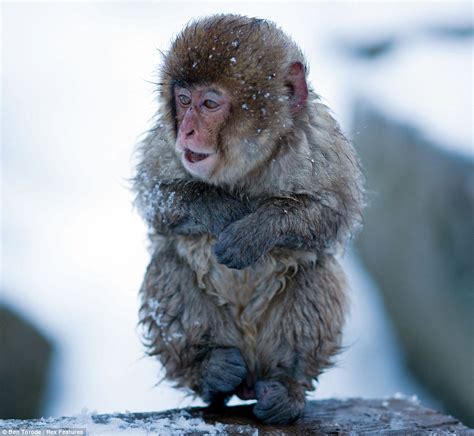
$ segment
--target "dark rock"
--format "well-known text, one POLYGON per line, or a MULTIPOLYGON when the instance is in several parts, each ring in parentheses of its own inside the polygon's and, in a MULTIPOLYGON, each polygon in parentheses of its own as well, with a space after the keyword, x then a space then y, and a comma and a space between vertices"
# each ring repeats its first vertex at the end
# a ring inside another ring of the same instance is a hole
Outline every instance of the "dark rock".
POLYGON ((0 329, 1 333, 0 358, 0 418, 34 418, 40 416, 46 386, 52 347, 51 343, 34 327, 15 313, 9 307, 0 306, 0 329))
POLYGON ((360 155, 366 173, 368 188, 372 194, 364 218, 364 229, 358 239, 357 245, 363 261, 380 288, 385 304, 405 353, 408 365, 436 399, 440 399, 448 412, 453 414, 469 425, 474 425, 474 380, 473 375, 474 349, 472 340, 474 304, 472 296, 474 280, 474 247, 471 239, 474 234, 474 160, 430 142, 412 127, 389 119, 365 102, 356 107, 354 144, 360 155))

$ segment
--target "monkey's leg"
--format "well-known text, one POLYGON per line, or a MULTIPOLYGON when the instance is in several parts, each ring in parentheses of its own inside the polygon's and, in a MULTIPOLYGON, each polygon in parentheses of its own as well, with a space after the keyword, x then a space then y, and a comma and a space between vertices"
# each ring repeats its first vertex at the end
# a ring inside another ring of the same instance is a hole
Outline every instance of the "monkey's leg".
POLYGON ((257 357, 259 368, 256 389, 257 403, 254 408, 254 415, 265 423, 274 424, 285 424, 296 420, 302 414, 305 404, 305 392, 312 389, 312 382, 330 365, 332 357, 340 350, 341 333, 345 308, 345 283, 343 273, 333 256, 324 256, 319 259, 315 265, 300 265, 297 273, 292 277, 287 278, 287 285, 284 291, 273 300, 263 318, 258 338, 257 357))
POLYGON ((166 372, 166 378, 176 382, 178 387, 190 388, 207 402, 213 404, 224 403, 233 393, 235 389, 247 376, 247 367, 237 346, 240 336, 224 309, 215 303, 214 298, 198 287, 196 274, 178 254, 172 242, 163 240, 155 252, 146 273, 141 290, 142 304, 140 312, 140 321, 144 327, 145 343, 148 347, 149 354, 158 356, 166 372))

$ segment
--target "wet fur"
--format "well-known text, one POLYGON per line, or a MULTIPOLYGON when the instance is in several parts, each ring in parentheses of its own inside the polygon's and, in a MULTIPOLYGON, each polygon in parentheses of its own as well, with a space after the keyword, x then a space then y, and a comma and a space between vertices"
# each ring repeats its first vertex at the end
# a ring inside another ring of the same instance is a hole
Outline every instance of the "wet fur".
MULTIPOLYGON (((362 178, 356 155, 327 109, 312 90, 305 106, 296 115, 291 115, 284 97, 288 94, 284 80, 285 69, 292 61, 305 62, 294 43, 271 23, 237 16, 216 16, 191 23, 179 36, 164 58, 161 74, 160 104, 155 127, 138 148, 139 160, 135 179, 136 203, 150 226, 152 257, 141 290, 140 319, 149 353, 158 357, 164 366, 167 378, 206 397, 204 381, 212 350, 234 348, 241 352, 248 371, 240 387, 255 395, 262 405, 283 386, 297 406, 296 412, 285 420, 296 419, 304 403, 304 392, 313 388, 313 382, 331 363, 340 346, 344 317, 347 308, 345 277, 335 257, 360 224, 363 195, 362 178), (221 135, 225 169, 210 180, 196 180, 186 173, 174 151, 176 126, 172 89, 175 83, 193 83, 203 79, 225 86, 250 109, 244 110, 238 104, 233 114, 233 121, 221 135), (245 77, 244 83, 237 84, 232 64, 226 61, 231 57, 248 59, 247 67, 239 70, 245 77), (219 35, 221 61, 203 64, 212 50, 213 35, 219 35), (272 381, 259 389, 258 381, 272 381), (197 61, 202 62, 197 70, 191 66, 197 61), (262 108, 273 116, 262 117, 262 108), (238 49, 232 43, 239 34, 238 49), (262 43, 262 35, 268 39, 269 45, 262 43), (187 76, 180 73, 183 63, 187 76)), ((255 414, 268 422, 277 422, 256 407, 255 414)))

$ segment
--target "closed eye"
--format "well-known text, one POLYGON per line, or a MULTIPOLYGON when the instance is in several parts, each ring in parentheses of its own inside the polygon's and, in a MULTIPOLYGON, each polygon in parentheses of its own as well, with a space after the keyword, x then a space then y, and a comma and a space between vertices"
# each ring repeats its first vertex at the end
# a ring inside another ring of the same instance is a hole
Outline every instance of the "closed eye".
POLYGON ((217 109, 219 106, 220 105, 216 102, 212 100, 208 99, 206 99, 203 103, 204 106, 208 109, 217 109))
POLYGON ((180 94, 179 96, 178 94, 178 98, 182 106, 188 106, 191 102, 191 98, 184 94, 180 94))

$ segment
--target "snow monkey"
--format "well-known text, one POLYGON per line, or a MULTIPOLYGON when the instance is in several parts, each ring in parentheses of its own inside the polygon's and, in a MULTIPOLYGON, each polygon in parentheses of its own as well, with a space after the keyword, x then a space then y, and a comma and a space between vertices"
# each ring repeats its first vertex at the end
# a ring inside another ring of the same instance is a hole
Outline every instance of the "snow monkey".
POLYGON ((314 389, 314 383, 339 350, 346 304, 344 275, 335 257, 361 222, 362 178, 356 154, 321 100, 308 84, 306 63, 300 48, 271 21, 235 15, 217 15, 190 22, 163 55, 158 88, 159 106, 154 126, 137 149, 139 160, 133 182, 137 206, 149 225, 152 255, 142 286, 140 320, 148 353, 160 359, 168 379, 191 390, 212 406, 223 406, 233 394, 243 399, 257 399, 252 411, 259 420, 269 424, 286 424, 298 419, 305 407, 305 392, 314 389))

